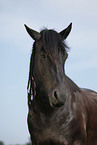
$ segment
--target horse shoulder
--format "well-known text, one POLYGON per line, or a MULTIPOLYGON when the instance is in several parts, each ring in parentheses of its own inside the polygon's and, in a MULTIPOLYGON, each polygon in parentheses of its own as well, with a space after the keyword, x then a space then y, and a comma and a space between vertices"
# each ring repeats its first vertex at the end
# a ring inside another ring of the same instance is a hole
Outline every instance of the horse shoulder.
POLYGON ((87 145, 91 145, 89 144, 94 145, 96 145, 97 143, 97 93, 95 91, 88 89, 81 89, 84 93, 86 96, 87 100, 85 101, 89 102, 86 104, 88 104, 87 111, 87 145))

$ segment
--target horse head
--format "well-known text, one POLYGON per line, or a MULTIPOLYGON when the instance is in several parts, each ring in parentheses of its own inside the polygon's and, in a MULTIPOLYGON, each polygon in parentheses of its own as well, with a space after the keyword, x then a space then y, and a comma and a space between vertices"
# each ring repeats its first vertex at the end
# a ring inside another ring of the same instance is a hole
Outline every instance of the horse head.
POLYGON ((65 101, 66 97, 65 99, 66 90, 65 76, 64 64, 68 56, 68 55, 67 51, 68 47, 65 42, 66 39, 70 32, 72 27, 72 22, 68 27, 59 33, 55 31, 50 29, 51 30, 45 29, 43 30, 39 33, 25 25, 27 31, 31 38, 35 40, 33 47, 33 51, 31 56, 30 65, 30 69, 29 78, 32 82, 33 80, 35 81, 34 90, 36 84, 36 97, 40 95, 41 96, 45 98, 43 99, 48 99, 49 101, 50 106, 55 107, 59 107, 63 105, 65 101))

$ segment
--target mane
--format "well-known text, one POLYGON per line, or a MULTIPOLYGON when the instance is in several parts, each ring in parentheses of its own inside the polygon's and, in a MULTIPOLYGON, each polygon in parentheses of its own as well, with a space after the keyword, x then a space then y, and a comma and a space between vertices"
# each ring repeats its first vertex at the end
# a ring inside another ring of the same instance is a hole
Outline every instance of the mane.
MULTIPOLYGON (((61 51, 66 51, 66 54, 69 48, 66 44, 66 42, 62 40, 62 38, 60 34, 55 31, 51 29, 50 30, 46 29, 44 29, 40 32, 41 36, 41 39, 43 46, 47 52, 48 51, 49 53, 53 53, 51 52, 55 53, 55 54, 60 52, 61 51)), ((29 75, 27 88, 28 98, 28 105, 30 106, 31 102, 31 98, 32 100, 35 93, 35 83, 33 79, 32 81, 33 73, 34 62, 35 52, 35 43, 37 42, 34 42, 32 51, 30 59, 29 75)))
POLYGON ((43 45, 43 47, 47 49, 47 51, 54 51, 54 54, 58 49, 58 52, 64 50, 63 51, 65 50, 68 51, 69 47, 67 45, 65 41, 63 41, 62 36, 58 33, 52 29, 47 30, 49 29, 44 29, 39 33, 41 34, 41 38, 43 45), (61 50, 60 49, 61 47, 61 50))
POLYGON ((35 42, 34 42, 32 51, 30 59, 29 73, 28 83, 27 86, 28 100, 28 105, 30 108, 31 102, 32 98, 33 100, 34 92, 34 79, 32 82, 33 72, 34 63, 35 51, 35 42))

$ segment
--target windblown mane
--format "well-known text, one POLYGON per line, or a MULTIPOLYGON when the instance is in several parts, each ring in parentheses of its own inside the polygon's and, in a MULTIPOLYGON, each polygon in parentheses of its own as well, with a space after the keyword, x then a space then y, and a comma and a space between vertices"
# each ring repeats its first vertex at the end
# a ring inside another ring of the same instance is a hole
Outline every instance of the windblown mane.
POLYGON ((67 46, 65 41, 63 41, 61 35, 55 31, 51 29, 50 30, 46 29, 45 29, 40 32, 41 36, 41 40, 42 40, 43 47, 47 49, 47 51, 52 52, 54 49, 55 53, 58 49, 58 52, 61 51, 60 48, 63 49, 64 52, 66 50, 70 48, 67 46))
POLYGON ((31 99, 33 99, 34 93, 34 79, 32 82, 33 72, 34 61, 35 53, 35 42, 34 42, 32 51, 30 59, 29 73, 28 83, 27 87, 28 99, 28 104, 29 108, 31 104, 31 99))

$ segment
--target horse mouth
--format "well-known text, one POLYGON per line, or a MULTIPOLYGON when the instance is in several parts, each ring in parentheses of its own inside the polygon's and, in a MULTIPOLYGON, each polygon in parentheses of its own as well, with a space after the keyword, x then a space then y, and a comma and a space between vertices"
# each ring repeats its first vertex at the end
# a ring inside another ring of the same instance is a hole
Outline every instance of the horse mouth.
POLYGON ((65 104, 61 102, 57 103, 56 104, 52 103, 52 106, 56 108, 57 108, 61 107, 65 104))

